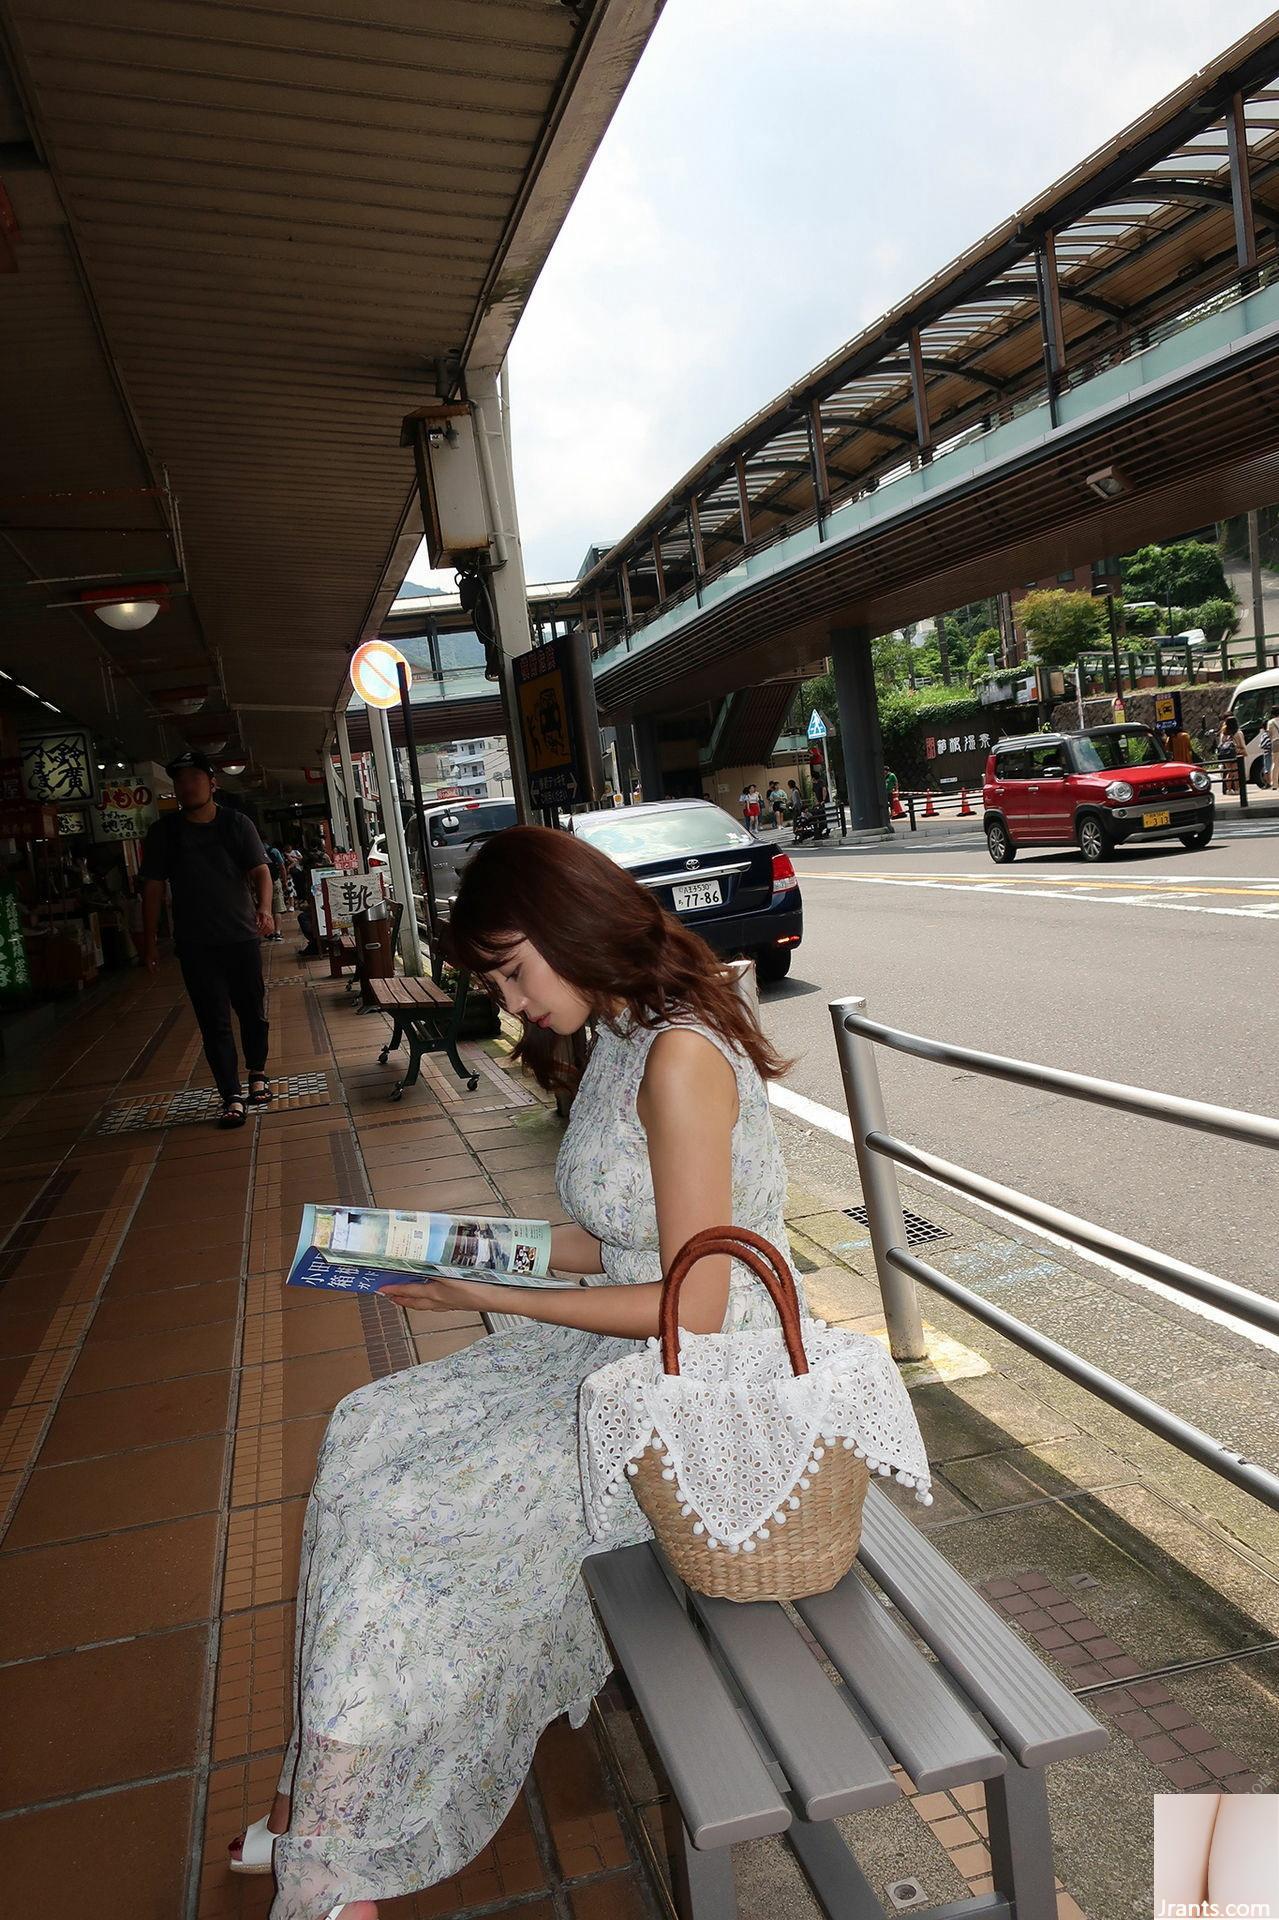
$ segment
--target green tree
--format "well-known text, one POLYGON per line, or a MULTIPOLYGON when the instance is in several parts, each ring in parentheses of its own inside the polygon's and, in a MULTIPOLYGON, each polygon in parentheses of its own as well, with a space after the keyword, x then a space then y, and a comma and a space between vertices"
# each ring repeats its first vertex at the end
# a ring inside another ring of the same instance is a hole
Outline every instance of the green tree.
POLYGON ((1016 606, 1015 613, 1034 657, 1051 667, 1071 667, 1080 653, 1097 647, 1108 640, 1105 604, 1085 593, 1049 588, 1029 593, 1016 606))
POLYGON ((1171 601, 1183 607, 1197 605, 1215 597, 1231 598, 1223 567, 1221 554, 1216 545, 1195 541, 1180 541, 1165 546, 1153 545, 1144 547, 1120 560, 1125 598, 1131 601, 1157 600, 1163 608, 1171 601))
POLYGON ((989 671, 988 662, 990 655, 998 662, 1001 650, 1001 637, 998 629, 992 626, 978 632, 972 639, 966 666, 967 675, 971 684, 976 676, 987 676, 989 671))
POLYGON ((1202 628, 1209 643, 1217 646, 1224 637, 1236 632, 1240 623, 1239 609, 1234 601, 1220 597, 1211 597, 1202 604, 1188 609, 1185 615, 1185 626, 1202 628))

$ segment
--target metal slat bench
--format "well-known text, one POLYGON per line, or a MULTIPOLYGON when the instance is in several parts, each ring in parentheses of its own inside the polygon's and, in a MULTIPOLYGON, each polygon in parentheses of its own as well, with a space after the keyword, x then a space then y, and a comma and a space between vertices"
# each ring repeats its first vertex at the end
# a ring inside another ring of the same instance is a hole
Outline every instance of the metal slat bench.
POLYGON ((832 1592, 796 1603, 796 1611, 842 1679, 837 1688, 783 1607, 773 1602, 744 1604, 707 1599, 684 1588, 654 1544, 591 1555, 583 1564, 584 1579, 666 1774, 679 1812, 679 1841, 673 1863, 677 1907, 685 1920, 733 1920, 738 1913, 731 1858, 734 1841, 783 1833, 829 1920, 880 1920, 887 1913, 832 1820, 838 1816, 895 1801, 901 1792, 889 1768, 898 1763, 922 1793, 980 1780, 986 1796, 993 1891, 911 1913, 919 1920, 1055 1920, 1057 1906, 1044 1770, 1051 1762, 1105 1747, 1109 1734, 880 1490, 871 1485, 866 1498, 859 1561, 936 1657, 931 1662, 854 1569, 832 1592))
POLYGON ((462 970, 452 991, 427 978, 401 976, 368 980, 374 1006, 391 1018, 393 1031, 377 1057, 385 1065, 390 1054, 406 1040, 409 1048, 409 1067, 390 1093, 393 1100, 401 1099, 405 1088, 417 1082, 422 1058, 428 1053, 444 1052, 457 1075, 466 1083, 469 1091, 476 1091, 479 1077, 459 1058, 458 1043, 465 1014, 470 975, 462 970))

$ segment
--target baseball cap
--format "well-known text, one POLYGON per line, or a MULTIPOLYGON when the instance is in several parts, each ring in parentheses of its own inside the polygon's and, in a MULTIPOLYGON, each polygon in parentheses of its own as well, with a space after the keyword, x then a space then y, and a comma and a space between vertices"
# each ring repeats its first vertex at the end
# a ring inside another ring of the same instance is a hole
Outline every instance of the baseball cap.
POLYGON ((165 765, 165 772, 172 778, 185 769, 192 768, 203 771, 211 776, 215 774, 215 769, 206 754, 197 749, 189 749, 165 765))

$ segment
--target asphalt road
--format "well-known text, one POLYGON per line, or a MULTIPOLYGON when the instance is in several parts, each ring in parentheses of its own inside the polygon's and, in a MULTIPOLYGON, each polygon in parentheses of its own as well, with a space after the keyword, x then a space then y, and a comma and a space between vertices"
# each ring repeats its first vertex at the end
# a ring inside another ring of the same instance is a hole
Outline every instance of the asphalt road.
MULTIPOLYGON (((844 994, 864 995, 871 1015, 893 1026, 982 1049, 1244 1109, 1279 1114, 1279 821, 1229 821, 1204 851, 1186 853, 1175 843, 1123 852, 1111 863, 1090 867, 1070 850, 1020 855, 1013 866, 996 868, 976 834, 871 850, 791 849, 803 886, 806 932, 788 980, 762 993, 765 1026, 795 1063, 784 1085, 826 1107, 844 1112, 828 1002, 844 994)), ((944 1156, 1220 1274, 1279 1296, 1279 1165, 1271 1153, 999 1083, 878 1049, 889 1130, 944 1156)))

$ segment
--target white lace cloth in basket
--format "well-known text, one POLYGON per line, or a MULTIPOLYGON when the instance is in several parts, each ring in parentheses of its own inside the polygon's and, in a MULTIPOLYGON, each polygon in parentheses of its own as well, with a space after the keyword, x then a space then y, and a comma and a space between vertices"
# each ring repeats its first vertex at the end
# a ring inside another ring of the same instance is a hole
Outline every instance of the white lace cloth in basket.
POLYGON ((588 1524, 595 1540, 606 1539, 615 1520, 625 1525, 634 1515, 626 1477, 647 1445, 662 1452, 664 1477, 673 1480, 684 1512, 694 1515, 694 1531, 733 1551, 750 1550, 799 1505, 798 1493, 820 1469, 828 1446, 842 1445, 867 1460, 869 1470, 914 1487, 921 1504, 932 1504, 927 1455, 909 1397, 888 1351, 870 1336, 805 1319, 802 1331, 810 1372, 794 1376, 780 1328, 700 1335, 680 1329, 680 1374, 665 1374, 658 1340, 586 1377, 581 1389, 579 1432, 581 1475, 588 1524))

